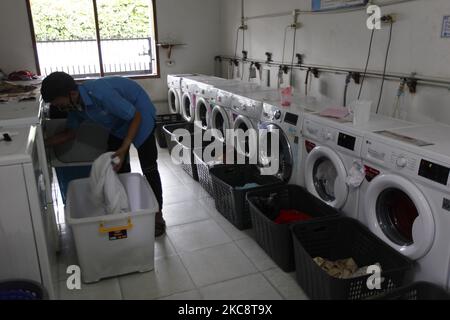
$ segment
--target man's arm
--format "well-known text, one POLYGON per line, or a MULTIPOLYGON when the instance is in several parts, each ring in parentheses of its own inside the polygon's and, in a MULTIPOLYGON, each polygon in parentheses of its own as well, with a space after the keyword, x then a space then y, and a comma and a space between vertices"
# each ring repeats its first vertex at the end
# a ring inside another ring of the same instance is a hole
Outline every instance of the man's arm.
POLYGON ((120 163, 114 166, 114 168, 117 172, 121 167, 127 154, 130 147, 138 131, 142 120, 142 117, 140 112, 136 110, 135 113, 134 117, 130 124, 127 134, 127 135, 124 139, 121 147, 115 152, 114 157, 117 156, 120 158, 120 163))

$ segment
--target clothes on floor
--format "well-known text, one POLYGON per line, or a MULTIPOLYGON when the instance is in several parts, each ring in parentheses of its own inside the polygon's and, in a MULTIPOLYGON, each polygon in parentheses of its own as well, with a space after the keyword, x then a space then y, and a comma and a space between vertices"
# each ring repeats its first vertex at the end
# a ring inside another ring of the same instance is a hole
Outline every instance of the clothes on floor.
MULTIPOLYGON (((148 138, 143 142, 141 146, 137 148, 139 160, 143 174, 149 183, 154 193, 159 205, 159 210, 162 211, 163 205, 163 198, 161 180, 157 165, 158 151, 156 146, 156 142, 153 131, 148 138)), ((123 140, 110 134, 108 141, 108 151, 115 151, 121 147, 123 140)), ((124 173, 131 172, 131 167, 129 161, 129 152, 119 173, 124 173)))
MULTIPOLYGON (((330 275, 330 276, 341 279, 349 279, 367 275, 368 266, 363 267, 359 268, 353 258, 343 259, 335 261, 330 261, 321 257, 317 257, 313 259, 315 263, 330 275)), ((377 266, 381 269, 381 265, 379 263, 373 264, 377 266)))
POLYGON ((312 219, 313 218, 309 215, 294 209, 282 209, 277 217, 274 221, 277 224, 287 224, 300 221, 307 221, 312 219))
POLYGON ((105 208, 105 214, 117 214, 130 211, 128 197, 126 191, 113 167, 113 152, 109 152, 102 155, 95 160, 92 166, 90 176, 91 198, 94 204, 105 208))

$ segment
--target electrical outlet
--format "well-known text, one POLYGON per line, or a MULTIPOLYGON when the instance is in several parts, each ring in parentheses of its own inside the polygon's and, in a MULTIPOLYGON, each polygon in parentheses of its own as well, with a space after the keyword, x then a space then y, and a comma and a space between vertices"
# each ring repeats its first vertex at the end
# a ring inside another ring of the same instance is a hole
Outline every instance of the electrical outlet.
POLYGON ((393 13, 389 13, 391 14, 386 14, 382 16, 380 20, 381 20, 382 23, 395 23, 397 20, 397 14, 393 13))

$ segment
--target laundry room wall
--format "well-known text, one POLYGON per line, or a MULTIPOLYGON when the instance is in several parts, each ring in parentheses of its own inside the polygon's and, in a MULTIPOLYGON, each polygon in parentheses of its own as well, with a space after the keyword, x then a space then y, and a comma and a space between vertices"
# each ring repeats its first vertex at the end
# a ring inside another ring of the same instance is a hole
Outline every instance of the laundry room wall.
MULTIPOLYGON (((193 73, 214 74, 214 56, 220 53, 219 46, 219 0, 156 0, 156 4, 159 42, 170 41, 186 44, 186 46, 175 47, 172 51, 172 59, 175 63, 171 66, 167 65, 167 50, 159 47, 160 61, 160 78, 137 80, 141 85, 149 92, 160 113, 168 112, 167 101, 167 74, 174 73, 193 73)), ((0 5, 0 20, 2 24, 0 31, 0 67, 7 73, 20 69, 27 69, 36 72, 34 55, 25 0, 1 0, 0 5)))
MULTIPOLYGON (((399 73, 410 74, 414 72, 421 76, 450 79, 450 38, 441 38, 441 31, 444 15, 450 15, 450 0, 414 0, 409 2, 382 7, 382 14, 394 13, 397 17, 393 27, 392 43, 387 66, 387 73, 399 73)), ((365 26, 368 16, 364 10, 345 13, 333 13, 316 15, 300 14, 299 20, 302 25, 297 31, 295 53, 304 54, 304 64, 320 65, 363 70, 366 62, 371 31, 365 26)), ((274 61, 281 61, 285 28, 294 21, 292 16, 256 18, 247 21, 248 29, 245 33, 245 45, 249 58, 266 60, 265 52, 272 52, 274 61)), ((438 121, 450 124, 450 88, 437 88, 426 86, 418 86, 416 94, 405 93, 400 107, 405 119, 426 123, 438 121)), ((233 56, 235 51, 236 31, 240 24, 241 10, 241 0, 221 0, 221 34, 222 54, 233 56)), ((311 0, 245 0, 244 15, 250 17, 290 11, 296 9, 311 10, 311 0)), ((345 76, 332 73, 321 73, 318 79, 312 79, 310 94, 318 96, 325 96, 332 99, 336 105, 342 105, 345 82, 345 76)), ((389 34, 389 25, 383 25, 382 29, 375 32, 369 71, 382 72, 389 34)), ((391 115, 400 80, 392 81, 385 82, 380 113, 391 115)), ((375 111, 382 79, 368 78, 365 82, 362 99, 372 100, 375 111)), ((304 93, 305 71, 295 71, 294 86, 299 93, 304 93)), ((287 34, 285 64, 291 64, 293 31, 289 30, 287 34)), ((352 82, 349 87, 347 102, 356 99, 359 87, 352 82)), ((276 78, 277 68, 271 68, 271 85, 276 86, 276 78)), ((240 33, 237 53, 240 58, 242 49, 242 33, 240 33)), ((387 0, 376 3, 393 2, 387 0)))

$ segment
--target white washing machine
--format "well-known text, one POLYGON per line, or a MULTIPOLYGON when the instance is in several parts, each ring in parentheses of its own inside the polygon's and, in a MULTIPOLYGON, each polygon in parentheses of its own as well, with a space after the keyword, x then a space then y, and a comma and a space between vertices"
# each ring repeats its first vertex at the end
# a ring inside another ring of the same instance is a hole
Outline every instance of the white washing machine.
POLYGON ((393 248, 416 262, 412 280, 432 282, 449 289, 450 226, 450 127, 438 125, 389 130, 368 135, 364 138, 362 157, 366 172, 366 178, 361 187, 360 220, 369 227, 372 232, 393 248))
POLYGON ((259 92, 268 91, 273 89, 262 87, 257 84, 239 81, 235 83, 226 83, 214 86, 214 89, 211 107, 212 108, 210 120, 210 129, 215 130, 214 136, 223 143, 225 139, 226 130, 233 130, 234 122, 238 115, 232 111, 233 98, 235 95, 246 96, 259 92))
POLYGON ((361 151, 365 132, 370 132, 380 130, 413 126, 414 124, 379 115, 372 114, 370 120, 364 128, 356 128, 352 122, 322 117, 318 114, 306 114, 303 126, 303 135, 305 140, 303 144, 302 160, 300 164, 300 176, 304 175, 304 187, 312 194, 334 208, 341 210, 349 217, 358 219, 359 186, 363 178, 363 174, 350 176, 351 168, 360 169, 355 172, 362 172, 361 151))
MULTIPOLYGON (((266 136, 262 131, 259 135, 259 142, 261 146, 267 145, 267 140, 273 133, 277 129, 279 133, 279 149, 280 159, 277 176, 291 184, 301 185, 301 181, 299 173, 299 167, 302 137, 301 133, 302 129, 304 115, 307 113, 313 113, 323 109, 328 105, 320 103, 312 97, 298 96, 296 95, 292 97, 292 102, 290 106, 282 106, 279 91, 277 94, 273 94, 271 98, 266 96, 259 126, 259 129, 265 129, 269 132, 266 136)), ((270 160, 268 156, 265 152, 259 152, 259 164, 264 167, 270 165, 270 160)))
POLYGON ((221 78, 215 78, 213 79, 209 79, 198 82, 195 88, 196 100, 196 104, 194 109, 195 117, 195 124, 201 128, 201 129, 205 130, 210 128, 210 120, 212 111, 212 107, 211 103, 217 93, 215 89, 217 86, 221 87, 242 85, 242 81, 233 80, 229 80, 221 78))
POLYGON ((168 94, 168 98, 169 112, 172 113, 180 113, 181 107, 180 109, 182 93, 181 92, 181 80, 184 75, 176 75, 170 74, 167 76, 168 94))
POLYGON ((181 84, 181 113, 186 121, 191 122, 195 122, 195 108, 197 104, 197 100, 199 91, 198 87, 200 83, 205 83, 209 82, 212 84, 216 82, 220 83, 226 80, 221 78, 198 74, 196 75, 191 75, 182 77, 181 84))

